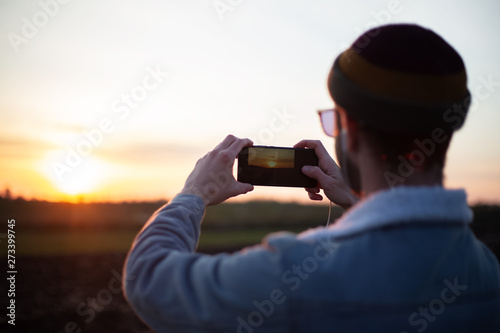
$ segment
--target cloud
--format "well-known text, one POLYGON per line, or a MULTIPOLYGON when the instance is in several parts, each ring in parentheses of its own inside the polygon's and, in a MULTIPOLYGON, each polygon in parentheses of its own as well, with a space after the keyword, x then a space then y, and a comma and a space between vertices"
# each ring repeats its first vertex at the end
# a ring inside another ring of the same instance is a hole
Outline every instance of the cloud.
POLYGON ((180 163, 195 160, 201 157, 207 152, 205 147, 196 146, 192 144, 162 143, 146 142, 122 145, 113 149, 108 148, 99 150, 99 155, 114 162, 121 163, 147 164, 180 163))
POLYGON ((0 136, 0 156, 4 159, 12 158, 21 159, 34 159, 43 157, 46 151, 52 149, 56 148, 56 146, 52 144, 43 141, 30 138, 10 137, 0 136))

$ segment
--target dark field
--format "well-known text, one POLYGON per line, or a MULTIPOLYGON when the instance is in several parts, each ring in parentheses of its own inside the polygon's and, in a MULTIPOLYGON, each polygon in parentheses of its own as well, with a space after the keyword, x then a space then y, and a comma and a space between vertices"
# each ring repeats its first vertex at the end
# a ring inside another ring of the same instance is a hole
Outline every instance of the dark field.
MULTIPOLYGON (((119 289, 121 285, 120 277, 126 254, 134 237, 152 212, 162 204, 156 203, 100 204, 73 205, 64 204, 17 202, 13 205, 0 200, 0 218, 4 221, 10 218, 16 218, 16 327, 7 323, 7 283, 0 283, 0 332, 90 332, 94 333, 109 332, 151 332, 134 314, 119 289)), ((328 210, 326 206, 303 206, 295 204, 260 203, 218 205, 208 210, 203 223, 199 251, 204 253, 231 252, 260 241, 267 233, 278 230, 290 230, 296 232, 325 223, 328 210)), ((475 219, 472 228, 478 237, 482 240, 500 257, 500 208, 495 206, 475 206, 475 219)), ((0 231, 0 266, 2 281, 6 281, 6 223, 0 231)), ((335 208, 334 217, 340 216, 342 211, 335 208)))
MULTIPOLYGON (((136 316, 124 298, 123 294, 118 290, 121 286, 121 272, 126 256, 126 252, 120 253, 100 253, 30 256, 16 257, 17 274, 16 279, 16 323, 15 328, 6 322, 9 318, 3 313, 0 317, 0 332, 91 332, 95 333, 114 332, 152 332, 136 316)), ((0 290, 2 297, 1 308, 5 309, 8 305, 3 296, 7 294, 6 285, 2 283, 0 290)), ((240 249, 228 246, 224 249, 210 249, 205 253, 230 252, 240 249)), ((1 272, 6 272, 5 258, 2 258, 1 272)))
MULTIPOLYGON (((87 299, 96 298, 101 290, 108 290, 108 284, 113 281, 113 290, 122 284, 115 281, 115 274, 120 274, 125 257, 124 253, 116 254, 93 254, 19 258, 16 262, 18 267, 16 295, 16 325, 15 329, 7 322, 7 318, 3 313, 0 319, 0 332, 7 332, 78 332, 80 328, 82 332, 150 332, 146 326, 137 318, 128 305, 121 293, 106 293, 101 292, 100 296, 106 305, 102 307, 94 306, 93 302, 87 299), (76 312, 80 304, 84 304, 81 308, 80 315, 76 312), (111 299, 105 298, 111 294, 111 299)), ((2 296, 7 292, 2 289, 2 296)))

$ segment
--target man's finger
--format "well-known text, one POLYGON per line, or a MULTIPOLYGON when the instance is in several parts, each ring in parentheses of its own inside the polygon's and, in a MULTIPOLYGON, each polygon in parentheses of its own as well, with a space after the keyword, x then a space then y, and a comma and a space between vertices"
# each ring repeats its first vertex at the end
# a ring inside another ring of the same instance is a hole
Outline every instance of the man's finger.
POLYGON ((293 146, 296 148, 307 148, 314 149, 316 154, 320 160, 323 159, 329 159, 331 158, 325 147, 323 145, 320 140, 309 140, 305 139, 307 140, 302 140, 295 145, 293 146))
POLYGON ((253 142, 249 139, 242 139, 236 138, 231 144, 228 148, 228 152, 234 159, 244 147, 248 147, 253 145, 253 142))
POLYGON ((308 193, 310 199, 316 201, 321 201, 323 198, 320 194, 310 193, 308 193))
POLYGON ((319 184, 327 184, 329 180, 329 176, 321 170, 321 168, 317 166, 302 166, 302 171, 305 175, 317 180, 319 184))
POLYGON ((310 145, 315 145, 311 142, 315 140, 309 140, 305 139, 300 141, 293 146, 295 148, 304 148, 308 147, 313 149, 315 148, 310 145))
POLYGON ((316 187, 312 188, 305 188, 306 191, 312 193, 318 193, 320 192, 320 188, 319 187, 316 187))
POLYGON ((234 141, 238 139, 238 138, 231 134, 230 134, 226 136, 226 137, 222 142, 218 144, 214 150, 221 149, 221 150, 226 149, 231 146, 231 145, 234 141))

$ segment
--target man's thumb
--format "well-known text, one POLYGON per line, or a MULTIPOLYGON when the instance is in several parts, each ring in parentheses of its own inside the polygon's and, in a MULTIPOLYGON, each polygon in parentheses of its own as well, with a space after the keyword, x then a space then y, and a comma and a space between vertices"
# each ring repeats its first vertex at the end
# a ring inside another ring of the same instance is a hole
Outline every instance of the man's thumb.
POLYGON ((236 189, 237 195, 242 194, 244 194, 253 190, 254 188, 254 186, 250 184, 246 183, 236 182, 236 189))

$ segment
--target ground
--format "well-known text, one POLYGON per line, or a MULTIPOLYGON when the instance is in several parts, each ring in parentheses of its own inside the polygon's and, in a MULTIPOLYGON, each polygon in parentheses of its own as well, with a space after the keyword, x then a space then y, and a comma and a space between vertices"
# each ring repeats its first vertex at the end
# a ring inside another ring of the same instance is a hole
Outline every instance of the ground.
MULTIPOLYGON (((0 332, 58 332, 85 332, 99 333, 110 332, 151 332, 136 316, 124 298, 123 294, 116 289, 121 285, 114 276, 121 273, 126 254, 121 252, 114 254, 96 254, 26 257, 17 259, 16 324, 16 328, 6 322, 6 316, 0 316, 0 332), (101 307, 93 303, 92 299, 98 297, 106 305, 101 307), (112 283, 111 288, 113 292, 109 291, 110 280, 112 283)), ((2 296, 7 293, 1 291, 2 296)))
MULTIPOLYGON (((0 310, 0 332, 88 333, 129 332, 139 333, 152 332, 134 313, 119 290, 119 280, 128 249, 152 208, 143 204, 99 205, 95 207, 59 205, 48 203, 14 202, 20 206, 16 211, 11 203, 3 207, 0 200, 0 215, 5 222, 11 216, 16 216, 16 267, 17 271, 15 288, 16 314, 16 327, 8 324, 6 315, 8 283, 0 283, 0 310), (60 216, 64 217, 71 213, 60 210, 64 209, 75 210, 70 226, 41 223, 60 216), (109 225, 101 226, 90 214, 95 210, 96 217, 111 211, 121 218, 116 222, 107 220, 109 225), (116 223, 125 221, 128 216, 131 220, 123 226, 116 223), (48 217, 44 215, 46 211, 54 213, 48 217), (31 218, 32 224, 26 223, 31 218)), ((324 207, 306 207, 261 203, 256 204, 216 206, 207 212, 202 227, 200 250, 206 253, 231 252, 247 245, 259 242, 266 233, 278 230, 297 231, 323 224, 328 209, 324 207), (285 217, 282 224, 274 223, 281 214, 285 217), (307 224, 301 224, 303 220, 312 220, 307 224), (237 228, 226 228, 234 224, 237 228)), ((472 227, 478 238, 491 248, 500 260, 500 206, 475 206, 474 210, 475 220, 472 227)), ((6 225, 0 231, 0 269, 2 281, 6 281, 7 248, 6 225)))

